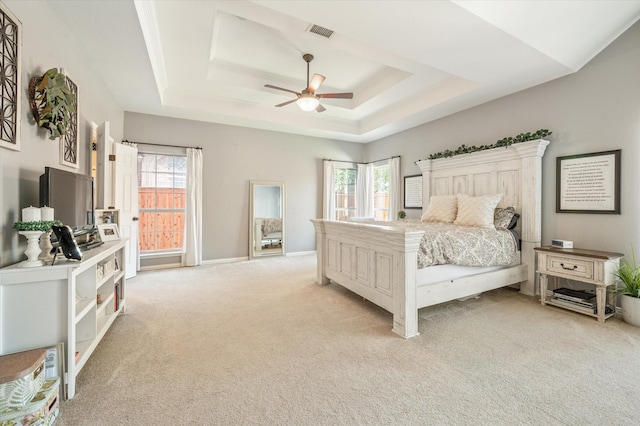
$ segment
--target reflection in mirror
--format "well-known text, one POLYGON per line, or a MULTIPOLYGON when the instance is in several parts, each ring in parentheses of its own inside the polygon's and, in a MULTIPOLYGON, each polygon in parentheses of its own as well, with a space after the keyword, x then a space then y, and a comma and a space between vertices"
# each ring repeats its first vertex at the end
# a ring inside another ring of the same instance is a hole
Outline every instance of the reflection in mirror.
POLYGON ((250 258, 273 255, 282 255, 285 253, 284 242, 284 231, 285 227, 284 220, 284 182, 270 181, 256 181, 252 180, 250 183, 250 221, 249 225, 250 229, 249 254, 250 258))

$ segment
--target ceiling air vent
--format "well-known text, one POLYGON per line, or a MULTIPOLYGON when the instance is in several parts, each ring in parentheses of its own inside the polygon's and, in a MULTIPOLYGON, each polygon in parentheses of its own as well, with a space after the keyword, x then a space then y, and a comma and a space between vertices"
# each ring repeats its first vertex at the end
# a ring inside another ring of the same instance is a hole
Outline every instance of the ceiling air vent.
POLYGON ((313 24, 312 24, 308 31, 324 37, 326 38, 330 38, 333 33, 333 31, 323 27, 313 24))

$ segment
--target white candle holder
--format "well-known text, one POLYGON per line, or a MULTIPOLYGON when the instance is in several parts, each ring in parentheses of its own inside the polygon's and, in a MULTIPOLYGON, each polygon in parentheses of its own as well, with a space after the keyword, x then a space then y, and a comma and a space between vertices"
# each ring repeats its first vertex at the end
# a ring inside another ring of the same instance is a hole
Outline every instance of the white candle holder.
POLYGON ((51 241, 51 237, 52 229, 47 232, 43 232, 39 238, 41 250, 41 253, 38 258, 46 262, 53 260, 53 255, 51 252, 53 248, 51 241))
POLYGON ((39 239, 43 231, 19 231, 18 233, 26 237, 27 239, 27 248, 25 253, 28 259, 20 264, 21 267, 32 267, 41 266, 45 263, 37 258, 40 255, 41 251, 39 244, 39 239))

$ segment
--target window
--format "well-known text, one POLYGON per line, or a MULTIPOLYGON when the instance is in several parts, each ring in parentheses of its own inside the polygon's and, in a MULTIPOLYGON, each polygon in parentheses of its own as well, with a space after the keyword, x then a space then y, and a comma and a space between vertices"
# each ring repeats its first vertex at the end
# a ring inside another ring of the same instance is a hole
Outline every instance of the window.
POLYGON ((346 221, 357 216, 368 218, 373 218, 377 221, 383 221, 396 220, 399 191, 399 157, 392 158, 371 163, 363 163, 339 162, 327 160, 324 164, 324 182, 323 217, 333 220, 346 221))
POLYGON ((374 216, 376 221, 385 221, 389 220, 389 165, 386 164, 382 166, 374 166, 374 216))
POLYGON ((163 253, 181 251, 183 243, 186 197, 186 156, 143 153, 138 153, 139 237, 140 254, 163 253))
POLYGON ((356 197, 355 193, 356 189, 356 182, 357 170, 352 168, 336 168, 334 175, 335 216, 337 220, 345 221, 356 215, 356 197))

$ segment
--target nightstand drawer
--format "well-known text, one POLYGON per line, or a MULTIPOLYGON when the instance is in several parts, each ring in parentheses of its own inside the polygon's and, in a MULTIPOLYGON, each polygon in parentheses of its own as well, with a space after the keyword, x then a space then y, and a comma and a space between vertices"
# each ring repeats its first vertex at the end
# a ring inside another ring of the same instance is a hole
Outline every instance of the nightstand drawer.
POLYGON ((547 256, 547 263, 546 268, 549 273, 557 273, 572 276, 576 278, 582 278, 590 280, 594 280, 594 262, 590 260, 583 260, 559 256, 547 256))

